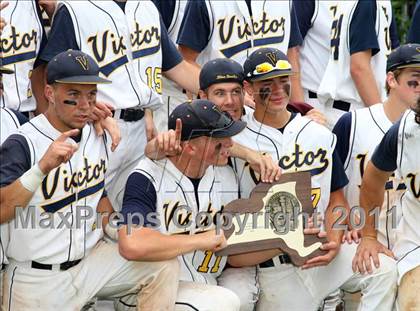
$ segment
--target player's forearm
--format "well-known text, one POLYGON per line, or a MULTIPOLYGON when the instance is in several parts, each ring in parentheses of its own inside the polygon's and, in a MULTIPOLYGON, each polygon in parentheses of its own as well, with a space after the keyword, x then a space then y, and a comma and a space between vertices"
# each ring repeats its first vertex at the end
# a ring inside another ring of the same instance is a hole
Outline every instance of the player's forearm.
POLYGON ((291 94, 290 101, 293 102, 304 102, 304 96, 303 89, 301 83, 300 72, 299 51, 299 47, 293 47, 288 49, 287 55, 290 63, 292 65, 292 69, 294 73, 290 78, 291 82, 291 94))
POLYGON ((249 157, 251 152, 256 152, 242 145, 235 142, 233 142, 233 144, 229 151, 231 156, 237 158, 247 161, 249 157))
POLYGON ((156 230, 148 228, 131 229, 131 234, 127 234, 127 227, 125 226, 119 230, 119 249, 122 256, 128 260, 147 261, 159 261, 172 259, 180 255, 191 252, 201 247, 198 235, 166 235, 161 233, 156 230))
POLYGON ((370 162, 369 162, 366 169, 362 182, 359 201, 362 208, 364 209, 364 213, 366 217, 366 222, 362 229, 362 236, 369 236, 376 237, 375 218, 376 213, 372 213, 372 210, 376 208, 381 208, 383 203, 385 188, 384 186, 389 177, 391 173, 383 172, 379 170, 370 162))
POLYGON ((257 252, 242 254, 236 255, 232 255, 228 257, 228 262, 231 266, 236 267, 240 267, 253 266, 266 261, 282 253, 282 251, 278 249, 272 249, 274 250, 269 250, 257 252))
POLYGON ((164 76, 168 78, 178 84, 182 88, 194 94, 198 94, 199 88, 199 74, 200 70, 198 66, 194 65, 191 63, 184 60, 174 67, 164 73, 164 76))
POLYGON ((346 225, 348 222, 341 222, 342 218, 346 219, 348 214, 348 204, 345 199, 344 194, 342 189, 338 189, 340 190, 335 191, 330 194, 330 199, 329 204, 325 213, 325 229, 327 233, 327 237, 328 241, 335 241, 340 246, 344 230, 339 225, 346 225))
POLYGON ((371 50, 367 50, 369 51, 364 51, 355 53, 351 55, 351 62, 350 69, 351 75, 357 90, 365 106, 369 106, 382 102, 380 92, 378 89, 376 80, 370 64, 371 56, 371 50))
POLYGON ((0 224, 5 223, 15 218, 16 209, 17 207, 24 208, 27 206, 33 195, 33 193, 24 188, 18 178, 18 180, 9 185, 1 188, 0 189, 0 224))
POLYGON ((36 113, 37 115, 43 113, 47 110, 48 106, 48 102, 47 99, 44 94, 44 90, 46 83, 46 65, 43 64, 34 69, 30 78, 32 91, 36 101, 36 113))

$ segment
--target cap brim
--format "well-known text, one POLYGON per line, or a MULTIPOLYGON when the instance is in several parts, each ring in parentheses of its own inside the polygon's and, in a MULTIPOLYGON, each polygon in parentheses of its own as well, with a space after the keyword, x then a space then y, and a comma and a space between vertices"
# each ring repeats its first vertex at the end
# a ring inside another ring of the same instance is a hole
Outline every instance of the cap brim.
POLYGON ((263 74, 249 78, 247 80, 252 82, 265 80, 277 77, 289 76, 294 74, 292 70, 275 70, 268 73, 264 74, 263 74))
POLYGON ((69 84, 107 84, 112 83, 112 81, 102 78, 98 76, 89 76, 83 75, 85 76, 76 76, 55 80, 54 82, 58 83, 69 84))
POLYGON ((420 63, 411 63, 413 64, 409 64, 398 66, 397 69, 404 68, 420 68, 420 63))
POLYGON ((230 137, 234 136, 238 134, 246 127, 247 123, 243 121, 239 120, 238 121, 234 121, 229 127, 218 130, 216 130, 212 131, 212 135, 211 136, 215 138, 221 138, 230 137))
POLYGON ((0 69, 0 73, 5 74, 13 74, 14 72, 15 71, 4 66, 1 66, 0 69))

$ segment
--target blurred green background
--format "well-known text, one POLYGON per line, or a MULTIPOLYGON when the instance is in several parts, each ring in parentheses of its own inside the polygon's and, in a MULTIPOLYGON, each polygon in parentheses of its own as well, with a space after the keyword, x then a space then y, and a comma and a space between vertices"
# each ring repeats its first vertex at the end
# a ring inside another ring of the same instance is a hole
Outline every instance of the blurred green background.
POLYGON ((391 0, 393 11, 395 18, 398 30, 400 42, 405 44, 407 32, 411 22, 412 13, 413 13, 416 2, 416 0, 391 0))

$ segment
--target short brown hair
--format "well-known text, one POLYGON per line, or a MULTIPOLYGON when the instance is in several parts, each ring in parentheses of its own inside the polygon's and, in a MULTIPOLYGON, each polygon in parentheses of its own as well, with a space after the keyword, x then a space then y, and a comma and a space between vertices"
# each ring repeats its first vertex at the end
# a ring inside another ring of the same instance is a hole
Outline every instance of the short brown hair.
MULTIPOLYGON (((394 71, 390 71, 393 73, 394 77, 397 81, 398 83, 398 78, 401 74, 403 70, 404 69, 395 69, 394 71)), ((390 87, 387 80, 386 81, 386 86, 385 84, 386 90, 386 94, 389 95, 390 91, 390 87)))

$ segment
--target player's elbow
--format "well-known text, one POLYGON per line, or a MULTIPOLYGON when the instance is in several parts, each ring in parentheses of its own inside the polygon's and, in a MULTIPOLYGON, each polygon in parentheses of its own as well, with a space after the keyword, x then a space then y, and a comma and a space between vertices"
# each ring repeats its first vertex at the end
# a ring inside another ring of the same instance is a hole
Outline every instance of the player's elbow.
POLYGON ((132 261, 136 261, 145 260, 149 251, 146 248, 142 243, 138 243, 136 235, 132 232, 128 234, 125 226, 119 230, 118 239, 119 252, 121 256, 127 260, 132 261))

